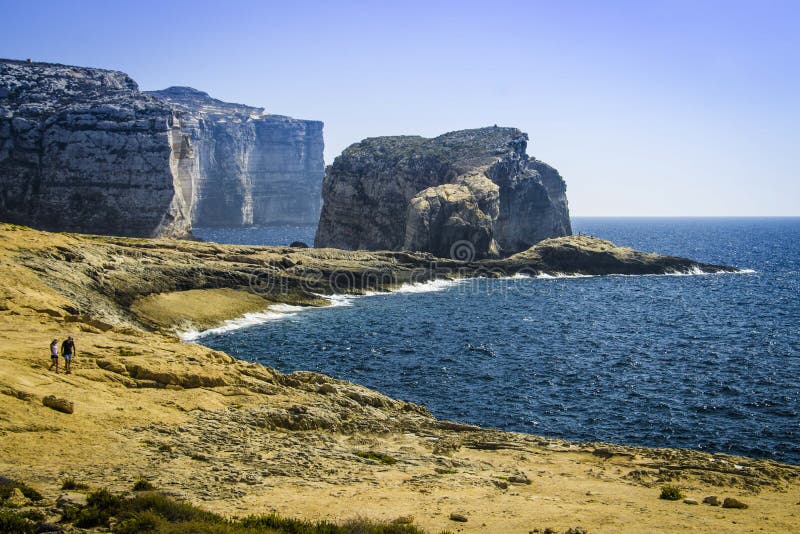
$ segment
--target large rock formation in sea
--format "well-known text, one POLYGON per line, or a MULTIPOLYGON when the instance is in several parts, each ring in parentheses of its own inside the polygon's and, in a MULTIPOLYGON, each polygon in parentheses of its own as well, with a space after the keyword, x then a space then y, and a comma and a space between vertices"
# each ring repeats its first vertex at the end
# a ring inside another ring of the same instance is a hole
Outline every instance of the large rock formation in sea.
POLYGON ((543 239, 571 234, 565 183, 556 170, 526 154, 528 135, 517 129, 497 126, 446 133, 433 139, 411 136, 369 138, 348 147, 327 170, 323 186, 323 205, 315 246, 369 250, 416 250, 461 260, 513 254, 527 249, 543 239))
POLYGON ((140 91, 133 79, 119 71, 0 59, 0 220, 53 230, 140 236, 189 236, 192 224, 211 226, 314 222, 318 216, 323 165, 322 123, 266 114, 263 109, 225 103, 190 88, 172 88, 150 94, 140 91))

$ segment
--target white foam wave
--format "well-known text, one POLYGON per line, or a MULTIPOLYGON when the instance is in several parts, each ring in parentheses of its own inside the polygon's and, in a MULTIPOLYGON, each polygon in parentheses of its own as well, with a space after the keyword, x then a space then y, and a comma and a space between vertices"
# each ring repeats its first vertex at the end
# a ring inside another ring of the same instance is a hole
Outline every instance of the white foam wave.
POLYGON ((194 329, 178 333, 179 337, 184 341, 195 341, 203 337, 210 335, 220 334, 265 323, 271 321, 283 319, 294 315, 305 308, 298 306, 292 306, 284 304, 276 304, 262 312, 255 312, 247 313, 238 318, 226 320, 221 326, 201 331, 194 329))
POLYGON ((589 275, 577 273, 567 273, 555 272, 553 273, 541 273, 537 274, 535 278, 540 279, 559 279, 582 278, 591 278, 596 275, 589 275))
POLYGON ((353 300, 358 296, 341 294, 323 295, 320 294, 319 296, 326 299, 330 302, 330 307, 344 307, 353 305, 353 300))
POLYGON ((436 279, 424 282, 404 284, 391 292, 394 293, 417 293, 436 292, 443 291, 464 281, 461 279, 457 280, 445 279, 436 279))

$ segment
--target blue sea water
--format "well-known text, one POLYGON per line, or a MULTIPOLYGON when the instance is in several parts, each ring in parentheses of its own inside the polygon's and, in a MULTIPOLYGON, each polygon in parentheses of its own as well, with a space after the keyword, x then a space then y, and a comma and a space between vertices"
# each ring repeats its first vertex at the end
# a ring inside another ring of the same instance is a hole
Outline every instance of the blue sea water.
MULTIPOLYGON (((282 319, 199 339, 203 344, 285 371, 312 370, 365 385, 389 395, 427 405, 436 416, 496 428, 583 441, 606 441, 624 444, 689 448, 771 458, 800 465, 800 218, 574 218, 574 230, 637 248, 755 270, 748 274, 495 280, 466 281, 430 291, 387 294, 344 300, 344 306, 285 314, 282 319)), ((229 230, 217 241, 283 243, 313 235, 313 228, 273 230, 229 230)))

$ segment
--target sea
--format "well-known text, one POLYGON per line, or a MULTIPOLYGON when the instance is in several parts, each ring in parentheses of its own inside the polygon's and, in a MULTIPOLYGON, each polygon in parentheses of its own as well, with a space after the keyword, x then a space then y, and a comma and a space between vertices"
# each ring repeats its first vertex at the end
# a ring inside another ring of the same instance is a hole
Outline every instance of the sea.
MULTIPOLYGON (((617 276, 485 279, 408 285, 395 292, 356 297, 336 296, 328 308, 283 307, 261 316, 190 336, 190 340, 288 372, 307 369, 364 385, 393 397, 424 404, 439 418, 569 440, 694 449, 800 463, 800 218, 574 218, 573 230, 639 249, 739 267, 740 273, 673 276, 617 276)), ((296 240, 313 244, 314 226, 232 229, 194 229, 198 238, 223 243, 285 245, 296 240)))

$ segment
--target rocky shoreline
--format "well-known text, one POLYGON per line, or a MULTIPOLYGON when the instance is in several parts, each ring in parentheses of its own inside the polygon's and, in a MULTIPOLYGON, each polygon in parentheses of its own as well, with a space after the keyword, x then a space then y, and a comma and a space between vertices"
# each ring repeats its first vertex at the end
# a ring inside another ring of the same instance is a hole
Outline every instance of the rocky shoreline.
POLYGON ((5 224, 0 229, 0 416, 0 473, 40 486, 50 500, 59 496, 59 481, 70 476, 94 486, 125 492, 141 477, 176 496, 228 516, 275 511, 290 516, 339 521, 359 515, 382 520, 413 516, 415 524, 434 532, 454 528, 466 532, 526 532, 550 526, 560 532, 579 525, 591 532, 793 530, 800 514, 800 467, 769 461, 690 451, 571 442, 479 428, 435 419, 424 406, 393 399, 358 385, 307 372, 284 374, 199 345, 180 342, 174 332, 189 325, 204 327, 278 303, 325 305, 319 294, 381 290, 435 278, 553 274, 661 274, 679 272, 730 272, 736 269, 634 251, 583 235, 549 240, 505 260, 458 262, 424 254, 233 246, 194 242, 53 234, 5 224), (76 336, 79 351, 72 376, 49 372, 48 341, 69 334, 76 336), (680 487, 687 498, 701 503, 706 496, 734 497, 750 505, 746 511, 658 499, 661 486, 668 483, 680 487), (74 403, 73 413, 59 412, 43 403, 48 395, 74 403))

